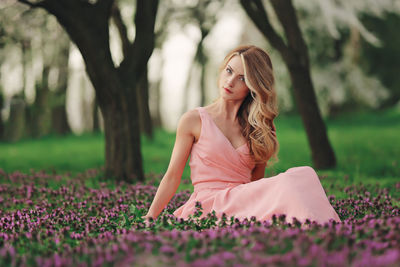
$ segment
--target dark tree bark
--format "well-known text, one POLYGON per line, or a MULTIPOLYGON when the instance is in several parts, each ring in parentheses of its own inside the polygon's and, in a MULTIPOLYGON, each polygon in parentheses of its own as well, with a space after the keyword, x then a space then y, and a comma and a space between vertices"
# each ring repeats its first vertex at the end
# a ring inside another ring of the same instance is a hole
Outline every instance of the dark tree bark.
POLYGON ((161 79, 160 79, 153 84, 154 100, 154 105, 155 107, 153 116, 152 120, 154 128, 155 127, 162 127, 161 110, 161 79))
POLYGON ((129 52, 130 48, 130 42, 128 38, 128 30, 126 26, 123 21, 121 13, 118 5, 115 1, 112 6, 111 17, 119 33, 119 35, 122 45, 122 51, 124 56, 127 56, 129 52))
MULTIPOLYGON (((201 27, 201 39, 198 45, 195 57, 195 61, 198 65, 200 68, 200 106, 204 106, 206 103, 207 96, 206 87, 206 78, 205 73, 206 75, 205 69, 206 71, 206 65, 208 61, 208 58, 204 51, 204 40, 210 31, 206 29, 201 27)), ((184 89, 188 90, 187 88, 184 89)))
MULTIPOLYGON (((150 114, 149 101, 149 85, 147 73, 147 65, 142 67, 144 68, 143 75, 139 79, 137 87, 136 86, 138 100, 139 114, 140 127, 141 131, 147 136, 152 139, 153 137, 153 130, 152 119, 150 114)), ((112 18, 118 30, 122 45, 123 54, 126 56, 129 52, 129 46, 130 42, 127 36, 127 28, 123 22, 121 14, 118 5, 114 3, 112 10, 112 18)))
POLYGON ((152 119, 150 114, 149 101, 149 88, 148 75, 147 77, 148 71, 147 66, 142 67, 145 68, 145 72, 140 79, 139 83, 137 87, 137 92, 139 112, 140 124, 141 131, 145 133, 148 138, 152 139, 153 137, 153 126, 152 119))
POLYGON ((23 39, 19 41, 21 45, 22 59, 22 70, 23 68, 22 75, 22 97, 25 98, 25 94, 26 84, 28 64, 30 64, 32 61, 32 51, 31 40, 26 38, 23 38, 23 39))
POLYGON ((20 96, 16 95, 11 99, 10 110, 10 114, 6 126, 4 138, 6 141, 15 142, 19 140, 24 137, 25 131, 25 121, 26 123, 25 114, 25 103, 24 99, 20 96))
POLYGON ((105 139, 105 174, 120 180, 132 182, 136 180, 144 181, 142 162, 142 157, 140 149, 140 129, 137 100, 136 87, 154 47, 154 24, 159 0, 137 0, 135 17, 136 35, 134 42, 129 44, 129 49, 119 67, 115 67, 112 59, 109 44, 109 20, 114 0, 99 0, 95 3, 79 0, 44 0, 34 3, 27 0, 18 0, 34 7, 42 7, 55 16, 67 32, 72 40, 78 47, 84 59, 88 75, 95 89, 97 99, 104 119, 105 139))
POLYGON ((34 103, 27 108, 27 116, 29 119, 29 131, 31 136, 35 138, 41 137, 49 133, 50 127, 50 122, 51 116, 49 103, 50 93, 48 84, 48 80, 51 67, 46 64, 43 67, 41 82, 37 83, 35 87, 36 93, 35 99, 34 103))
MULTIPOLYGON (((25 120, 27 124, 25 128, 26 132, 26 135, 36 138, 41 137, 49 133, 50 129, 50 121, 51 117, 50 110, 50 94, 48 80, 51 68, 51 58, 45 57, 43 64, 42 75, 40 81, 35 83, 35 91, 36 93, 34 103, 30 105, 25 104, 25 120)), ((26 81, 28 65, 32 63, 32 53, 31 40, 27 39, 23 39, 21 43, 22 59, 23 73, 22 77, 23 83, 22 98, 26 99, 25 93, 26 85, 26 81)), ((42 51, 46 51, 44 47, 42 51)))
POLYGON ((100 132, 100 123, 98 109, 99 109, 96 96, 95 98, 94 96, 93 105, 93 110, 92 108, 93 113, 92 118, 93 116, 93 124, 92 131, 95 132, 100 132))
MULTIPOLYGON (((207 97, 206 84, 206 66, 208 59, 204 52, 204 47, 201 43, 200 49, 200 53, 198 61, 201 69, 200 82, 201 93, 201 97, 200 106, 205 106, 207 97)), ((205 37, 202 39, 202 43, 204 42, 203 41, 205 37)))
POLYGON ((284 30, 287 43, 277 34, 270 23, 266 12, 261 0, 240 0, 242 6, 248 15, 262 33, 269 41, 272 46, 279 51, 288 69, 294 89, 294 94, 297 106, 303 122, 312 154, 312 159, 315 167, 319 169, 333 168, 336 164, 334 152, 328 138, 326 128, 319 109, 311 77, 308 51, 299 26, 295 10, 292 4, 291 0, 270 0, 273 8, 284 30))
POLYGON ((51 112, 52 124, 52 129, 56 134, 60 135, 64 135, 70 132, 70 127, 68 121, 65 104, 64 105, 60 105, 53 107, 51 112))
POLYGON ((68 38, 63 38, 60 41, 60 47, 58 55, 55 60, 56 60, 57 67, 59 72, 58 77, 56 92, 52 96, 53 99, 51 104, 52 106, 51 114, 52 120, 52 129, 56 134, 64 135, 71 132, 71 130, 68 121, 66 109, 66 94, 68 82, 69 73, 68 68, 69 54, 70 42, 68 38))

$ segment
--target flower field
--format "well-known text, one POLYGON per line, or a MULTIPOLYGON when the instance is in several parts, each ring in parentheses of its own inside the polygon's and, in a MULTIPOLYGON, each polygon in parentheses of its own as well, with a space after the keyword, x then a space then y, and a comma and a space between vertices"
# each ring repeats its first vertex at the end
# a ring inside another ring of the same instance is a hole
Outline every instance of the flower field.
POLYGON ((342 219, 342 223, 329 222, 323 225, 308 221, 303 224, 294 219, 277 214, 272 221, 256 221, 254 217, 243 220, 227 217, 220 221, 212 214, 203 217, 200 204, 195 216, 186 221, 175 218, 171 213, 189 198, 189 190, 177 193, 168 206, 155 222, 147 226, 140 217, 147 211, 157 188, 149 184, 112 184, 108 182, 92 183, 98 175, 98 170, 91 170, 72 178, 44 172, 25 174, 19 172, 7 173, 0 171, 0 266, 196 266, 394 266, 398 266, 400 261, 400 219, 399 198, 391 197, 400 193, 400 182, 391 188, 382 188, 378 185, 355 185, 342 188, 338 185, 326 188, 330 201, 342 219), (330 191, 343 191, 347 197, 337 200, 330 191))

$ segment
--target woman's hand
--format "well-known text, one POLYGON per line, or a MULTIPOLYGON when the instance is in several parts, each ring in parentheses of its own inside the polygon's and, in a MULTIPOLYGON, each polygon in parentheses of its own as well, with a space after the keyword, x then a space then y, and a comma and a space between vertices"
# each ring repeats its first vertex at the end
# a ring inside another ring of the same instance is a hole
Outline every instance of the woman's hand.
POLYGON ((144 221, 146 227, 149 227, 152 222, 150 221, 155 221, 155 219, 153 217, 146 215, 141 217, 144 221))

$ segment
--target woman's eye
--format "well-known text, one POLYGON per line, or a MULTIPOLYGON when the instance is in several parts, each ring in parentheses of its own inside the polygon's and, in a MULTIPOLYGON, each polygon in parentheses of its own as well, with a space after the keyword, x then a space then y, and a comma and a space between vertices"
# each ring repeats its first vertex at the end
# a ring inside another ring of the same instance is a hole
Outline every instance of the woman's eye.
POLYGON ((243 77, 241 77, 238 79, 244 82, 245 80, 245 78, 243 77))
POLYGON ((226 70, 228 73, 232 73, 231 69, 227 68, 226 70))

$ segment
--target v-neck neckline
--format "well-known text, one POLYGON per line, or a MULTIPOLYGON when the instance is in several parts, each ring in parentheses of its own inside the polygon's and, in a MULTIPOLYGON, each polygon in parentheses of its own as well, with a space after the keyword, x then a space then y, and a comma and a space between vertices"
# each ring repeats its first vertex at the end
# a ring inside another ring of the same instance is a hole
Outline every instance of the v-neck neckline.
POLYGON ((211 116, 208 112, 204 107, 201 107, 209 118, 214 126, 216 127, 219 132, 230 145, 233 149, 237 151, 238 150, 242 147, 248 144, 247 143, 246 141, 245 143, 241 145, 236 148, 233 146, 231 142, 226 136, 220 129, 216 124, 211 116))

